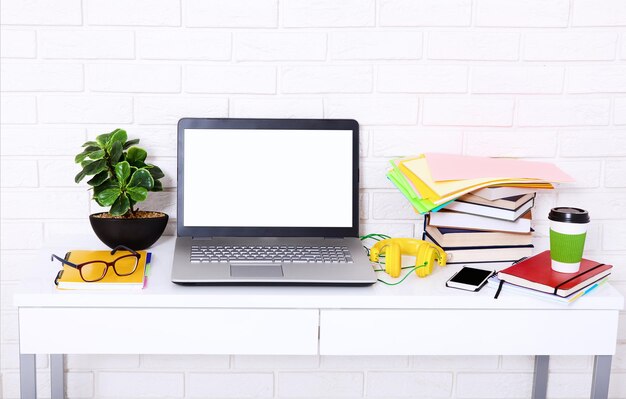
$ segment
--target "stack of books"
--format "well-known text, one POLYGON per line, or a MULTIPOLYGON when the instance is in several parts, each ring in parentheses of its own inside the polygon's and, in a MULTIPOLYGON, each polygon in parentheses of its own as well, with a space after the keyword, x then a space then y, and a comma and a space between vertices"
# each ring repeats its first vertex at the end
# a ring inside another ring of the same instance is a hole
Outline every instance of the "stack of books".
POLYGON ((534 204, 536 192, 529 192, 525 194, 491 200, 485 199, 478 194, 466 194, 448 205, 443 210, 425 215, 423 238, 443 248, 447 254, 449 263, 488 263, 490 268, 497 269, 507 266, 520 259, 531 255, 533 250, 531 220, 532 216, 531 209, 534 204))
POLYGON ((499 272, 489 280, 487 286, 497 290, 497 297, 519 294, 532 296, 540 299, 567 304, 572 302, 596 289, 607 281, 613 266, 586 259, 582 260, 579 272, 574 274, 556 272, 551 269, 550 251, 545 251, 539 254, 519 262, 499 272))
POLYGON ((530 256, 533 250, 531 220, 537 189, 554 189, 554 183, 569 182, 574 180, 553 164, 538 162, 444 154, 422 154, 418 156, 392 160, 387 176, 409 201, 417 213, 425 214, 423 239, 438 245, 446 251, 449 263, 489 263, 495 270, 509 265, 521 258, 530 256))

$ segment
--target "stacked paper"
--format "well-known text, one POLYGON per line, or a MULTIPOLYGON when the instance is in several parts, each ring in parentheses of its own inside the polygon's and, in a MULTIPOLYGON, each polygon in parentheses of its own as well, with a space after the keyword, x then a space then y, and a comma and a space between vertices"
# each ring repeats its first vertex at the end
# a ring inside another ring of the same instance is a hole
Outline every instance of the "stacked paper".
POLYGON ((489 187, 518 187, 538 189, 553 189, 553 183, 571 182, 573 179, 553 164, 542 162, 525 161, 513 159, 480 157, 446 154, 427 153, 415 157, 399 158, 391 161, 391 167, 386 175, 410 202, 417 212, 421 214, 438 211, 452 201, 470 192, 489 187))

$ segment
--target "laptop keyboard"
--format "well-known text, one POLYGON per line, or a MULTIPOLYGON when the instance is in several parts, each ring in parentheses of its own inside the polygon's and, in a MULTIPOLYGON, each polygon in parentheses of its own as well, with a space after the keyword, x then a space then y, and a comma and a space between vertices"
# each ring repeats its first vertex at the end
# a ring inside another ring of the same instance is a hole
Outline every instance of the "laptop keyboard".
POLYGON ((354 263, 347 246, 218 246, 192 245, 190 261, 194 263, 246 262, 247 263, 278 263, 282 262, 301 263, 354 263))

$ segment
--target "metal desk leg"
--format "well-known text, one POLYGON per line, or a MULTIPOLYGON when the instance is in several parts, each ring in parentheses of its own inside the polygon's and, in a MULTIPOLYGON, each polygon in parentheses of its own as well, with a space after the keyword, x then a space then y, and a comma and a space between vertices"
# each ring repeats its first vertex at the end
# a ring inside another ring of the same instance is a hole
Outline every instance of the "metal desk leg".
POLYGON ((50 357, 51 386, 51 399, 62 399, 65 397, 64 376, 64 354, 51 354, 50 357))
POLYGON ((610 376, 612 357, 611 355, 596 355, 594 359, 593 373, 591 393, 591 399, 607 399, 608 397, 610 376))
POLYGON ((36 388, 36 354, 20 354, 20 397, 23 399, 36 399, 37 395, 36 388))
POLYGON ((549 355, 536 355, 535 358, 534 376, 533 380, 532 399, 546 399, 547 393, 549 370, 549 355))

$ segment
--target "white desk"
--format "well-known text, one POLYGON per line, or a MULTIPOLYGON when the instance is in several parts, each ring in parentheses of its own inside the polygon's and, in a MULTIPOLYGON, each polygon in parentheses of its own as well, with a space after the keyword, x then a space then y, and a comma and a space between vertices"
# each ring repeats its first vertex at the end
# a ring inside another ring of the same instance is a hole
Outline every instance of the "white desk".
MULTIPOLYGON (((63 354, 261 354, 326 355, 536 355, 533 398, 546 398, 549 355, 595 355, 592 399, 607 398, 611 359, 615 351, 619 310, 623 309, 623 297, 609 284, 569 306, 518 296, 503 295, 494 301, 492 289, 474 293, 446 288, 443 284, 459 266, 437 267, 432 275, 424 279, 410 278, 400 286, 390 287, 380 284, 369 287, 186 287, 170 283, 170 269, 174 237, 163 237, 153 249, 153 269, 146 289, 139 291, 98 292, 62 291, 54 289, 52 281, 58 267, 43 256, 34 278, 26 280, 14 298, 19 314, 20 373, 22 398, 36 398, 35 354, 51 354, 52 399, 63 397, 63 354), (380 330, 381 326, 394 337, 393 344, 376 345, 368 332, 380 330), (125 339, 110 339, 118 335, 125 339)), ((103 245, 94 241, 84 247, 99 248, 103 245)), ((59 247, 58 255, 68 249, 59 247)))

